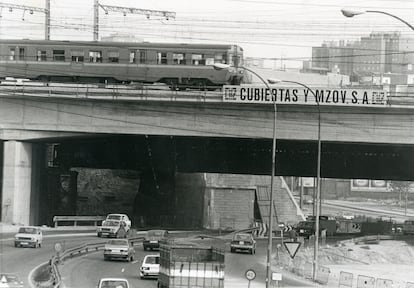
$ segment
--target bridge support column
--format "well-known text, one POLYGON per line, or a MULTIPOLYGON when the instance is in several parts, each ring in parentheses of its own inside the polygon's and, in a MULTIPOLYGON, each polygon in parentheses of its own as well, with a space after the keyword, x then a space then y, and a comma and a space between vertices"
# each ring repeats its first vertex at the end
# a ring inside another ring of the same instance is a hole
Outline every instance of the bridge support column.
POLYGON ((29 225, 30 217, 31 187, 32 161, 32 145, 33 144, 15 141, 4 141, 3 170, 2 195, 2 213, 1 218, 2 222, 24 225, 29 225))

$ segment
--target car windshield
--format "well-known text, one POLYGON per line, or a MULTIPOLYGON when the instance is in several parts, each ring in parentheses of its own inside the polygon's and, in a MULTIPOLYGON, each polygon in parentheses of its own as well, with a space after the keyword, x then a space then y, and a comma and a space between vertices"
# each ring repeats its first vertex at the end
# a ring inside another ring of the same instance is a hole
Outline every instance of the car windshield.
POLYGON ((108 244, 113 245, 119 245, 128 246, 129 244, 128 245, 128 240, 125 240, 119 239, 117 240, 110 240, 108 243, 108 244))
POLYGON ((120 215, 108 215, 107 218, 109 220, 121 220, 122 216, 120 215))
POLYGON ((234 238, 234 240, 251 240, 251 236, 248 234, 236 234, 234 238))
POLYGON ((300 223, 299 221, 298 227, 301 228, 312 228, 314 226, 314 222, 305 221, 301 221, 300 223))
POLYGON ((101 283, 101 288, 128 288, 128 286, 127 282, 120 280, 106 280, 101 283))
POLYGON ((119 226, 120 221, 116 220, 108 220, 104 222, 103 225, 104 226, 119 226))
POLYGON ((18 233, 31 234, 36 234, 36 228, 28 227, 21 227, 20 229, 19 227, 18 233))
POLYGON ((149 231, 148 234, 148 236, 153 237, 162 237, 164 233, 164 231, 149 231))
POLYGON ((148 264, 159 264, 159 256, 150 256, 146 258, 145 263, 148 264))

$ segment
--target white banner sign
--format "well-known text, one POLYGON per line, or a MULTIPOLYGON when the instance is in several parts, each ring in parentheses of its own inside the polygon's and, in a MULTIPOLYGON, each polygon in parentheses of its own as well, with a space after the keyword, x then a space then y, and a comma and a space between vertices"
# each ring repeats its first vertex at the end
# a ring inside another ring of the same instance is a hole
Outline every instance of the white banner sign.
POLYGON ((265 85, 224 85, 223 90, 223 102, 245 103, 268 104, 273 104, 274 100, 278 104, 304 104, 317 105, 316 98, 320 105, 351 106, 381 106, 386 105, 387 95, 386 91, 374 89, 366 89, 318 88, 307 89, 303 87, 290 87, 270 86, 270 91, 265 85))

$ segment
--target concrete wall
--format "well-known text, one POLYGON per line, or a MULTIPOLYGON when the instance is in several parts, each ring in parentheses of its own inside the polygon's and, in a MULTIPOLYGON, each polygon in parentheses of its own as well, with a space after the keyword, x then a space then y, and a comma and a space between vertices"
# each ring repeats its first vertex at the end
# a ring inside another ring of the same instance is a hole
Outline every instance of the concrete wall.
MULTIPOLYGON (((270 187, 270 176, 247 175, 229 174, 216 174, 210 173, 205 175, 206 187, 204 205, 204 227, 209 228, 216 229, 220 227, 225 228, 231 227, 235 229, 243 229, 251 227, 254 220, 254 206, 256 190, 258 186, 270 187)), ((292 224, 296 223, 302 219, 296 203, 290 196, 282 182, 280 177, 275 177, 275 195, 274 200, 278 221, 283 223, 292 224)))
POLYGON ((223 229, 238 230, 250 227, 254 221, 254 205, 255 193, 254 189, 242 189, 220 188, 206 187, 206 198, 207 202, 206 204, 207 220, 205 224, 206 228, 215 229, 223 229))
POLYGON ((3 172, 2 195, 2 215, 1 222, 12 223, 20 225, 30 225, 30 211, 31 189, 32 163, 32 144, 14 141, 6 141, 4 145, 3 172))
POLYGON ((204 178, 202 173, 177 173, 175 176, 175 215, 176 219, 175 223, 177 227, 198 228, 203 227, 203 217, 204 197, 205 185, 204 178))

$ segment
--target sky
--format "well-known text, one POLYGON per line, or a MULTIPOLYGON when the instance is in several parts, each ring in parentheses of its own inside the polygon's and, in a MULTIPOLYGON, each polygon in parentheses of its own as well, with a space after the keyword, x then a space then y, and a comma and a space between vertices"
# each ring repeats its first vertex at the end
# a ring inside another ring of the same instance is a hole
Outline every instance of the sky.
MULTIPOLYGON (((345 8, 356 10, 378 10, 393 14, 414 25, 414 1, 402 0, 267 0, 163 0, 142 1, 122 0, 100 0, 100 4, 175 12, 177 17, 168 20, 158 17, 148 18, 144 15, 137 15, 112 12, 106 13, 100 8, 100 38, 114 34, 130 34, 139 39, 152 42, 199 43, 216 43, 237 44, 243 47, 246 57, 257 57, 275 60, 279 67, 301 67, 302 61, 311 59, 312 46, 319 46, 325 41, 353 41, 372 32, 391 32, 398 31, 414 38, 414 32, 404 24, 386 15, 369 13, 352 18, 345 18, 339 10, 345 8)), ((51 0, 51 40, 93 40, 93 0, 51 0)), ((1 10, 0 27, 0 39, 44 39, 44 15, 37 12, 30 15, 29 11, 15 10, 11 12, 5 7, 1 10)), ((10 3, 45 8, 45 0, 0 0, 0 3, 10 3)))

